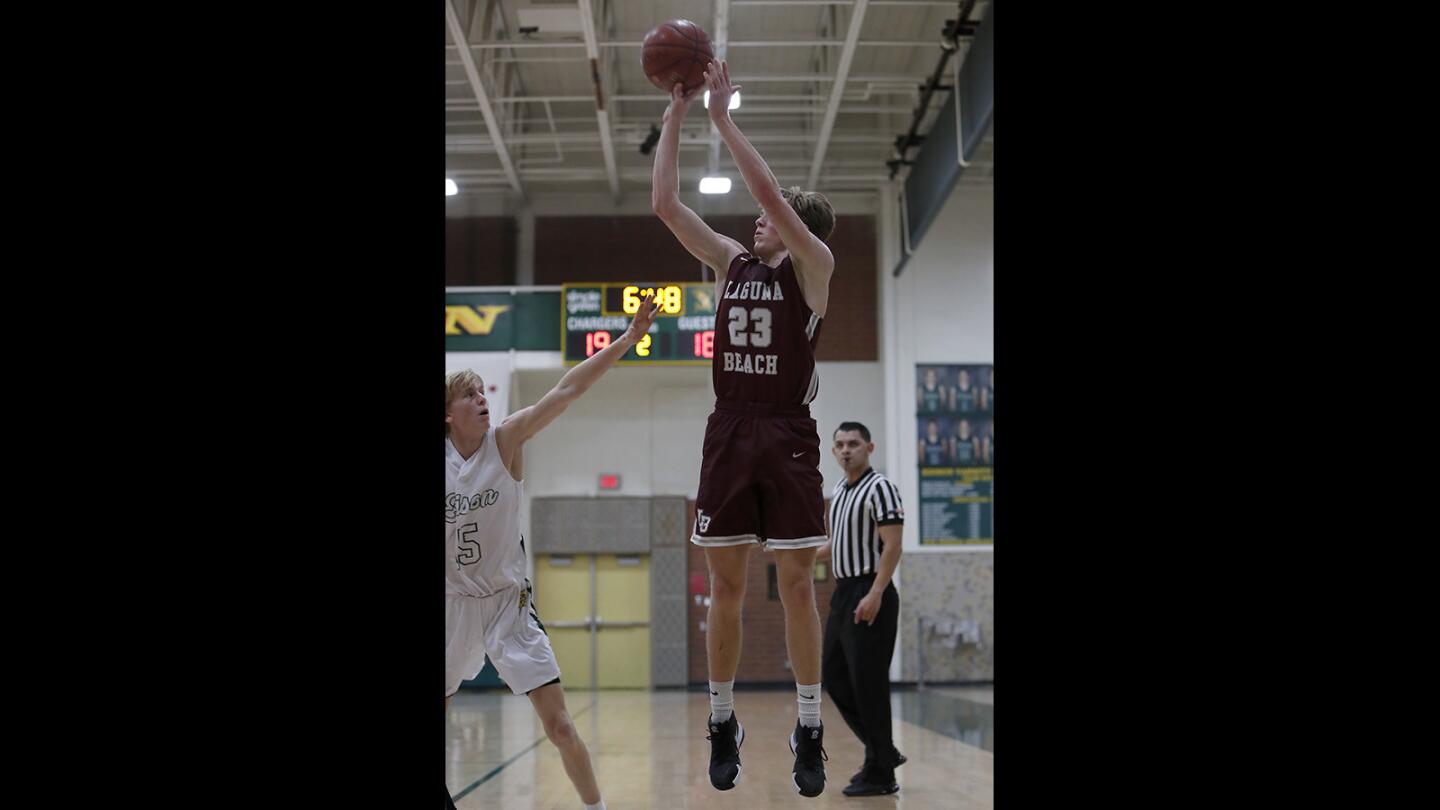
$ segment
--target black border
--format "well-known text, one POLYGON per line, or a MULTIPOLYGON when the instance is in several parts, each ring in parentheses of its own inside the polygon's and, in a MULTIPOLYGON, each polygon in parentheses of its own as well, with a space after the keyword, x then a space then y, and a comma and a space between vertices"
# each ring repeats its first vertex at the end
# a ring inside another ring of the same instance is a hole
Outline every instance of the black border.
MULTIPOLYGON (((94 162, 125 168, 126 177, 90 189, 82 224, 51 245, 61 256, 100 241, 108 311, 134 312, 145 346, 106 345, 111 332, 82 324, 88 351, 110 355, 125 385, 106 388, 98 437, 130 442, 96 497, 137 507, 144 516, 47 601, 84 604, 84 623, 68 623, 59 638, 104 634, 116 643, 84 661, 86 698, 140 710, 144 718, 118 726, 146 780, 198 807, 225 804, 408 807, 429 803, 444 771, 440 685, 443 599, 433 577, 436 552, 421 531, 438 488, 443 283, 443 9, 438 5, 383 9, 187 7, 183 14, 133 21, 145 36, 104 28, 121 53, 49 53, 53 62, 82 60, 90 89, 102 69, 117 103, 85 124, 106 134, 104 154, 73 150, 61 167, 84 183, 94 162), (121 600, 143 600, 145 615, 120 613, 121 600)), ((1172 805, 1225 784, 1228 738, 1262 715, 1224 684, 1251 675, 1254 647, 1243 641, 1252 603, 1233 583, 1249 549, 1288 541, 1215 521, 1217 510, 1244 518, 1250 493, 1234 476, 1264 477, 1268 470, 1208 464, 1198 451, 1227 425, 1204 369, 1232 369, 1253 350, 1227 314, 1231 301, 1251 293, 1256 267, 1228 237, 1250 165, 1218 166, 1225 139, 1247 134, 1225 117, 1238 77, 1221 72, 1228 29, 1205 24, 1192 8, 1145 4, 1137 11, 1004 2, 997 44, 995 364, 1006 367, 1008 454, 999 466, 997 619, 1003 650, 996 656, 1003 752, 994 769, 997 807, 1053 806, 1085 795, 1106 806, 1172 805), (1083 468, 1053 463, 1075 424, 1101 427, 1112 452, 1083 468), (1097 358, 1109 370, 1103 407, 1056 409, 1054 392, 1091 386, 1097 358), (1072 514, 1108 509, 1103 531, 1075 530, 1072 514)), ((76 452, 73 422, 60 445, 83 473, 104 456, 76 452)))
POLYGON ((1232 213, 1254 202, 1255 166, 1233 159, 1250 78, 1240 69, 1238 36, 1219 35, 1184 8, 1145 3, 1095 19, 1093 6, 1038 6, 1001 0, 995 76, 999 129, 995 189, 995 365, 1004 367, 1010 452, 996 467, 1005 493, 997 502, 996 631, 1004 646, 995 656, 1002 751, 994 770, 996 807, 1055 806, 1085 795, 1106 807, 1186 806, 1208 794, 1220 802, 1237 758, 1256 741, 1239 730, 1264 721, 1272 695, 1246 687, 1258 670, 1262 644, 1252 636, 1263 605, 1249 588, 1265 554, 1284 538, 1261 531, 1250 518, 1271 478, 1250 405, 1265 393, 1244 373, 1258 346, 1235 310, 1256 297, 1268 264, 1245 244, 1232 213), (1066 463, 1057 452, 1079 437, 1104 443, 1107 451, 1092 461, 1066 463))
POLYGON ((148 564, 133 576, 108 565, 91 587, 103 601, 131 593, 156 604, 144 622, 125 622, 121 652, 90 663, 106 673, 90 694, 108 704, 144 707, 145 720, 112 729, 134 739, 130 776, 184 798, 185 806, 438 807, 445 758, 441 694, 444 604, 435 576, 438 548, 424 528, 439 497, 444 274, 444 14, 439 3, 389 8, 191 6, 140 32, 106 31, 154 72, 123 84, 131 112, 106 119, 119 142, 103 159, 139 173, 138 181, 104 189, 93 218, 134 217, 125 241, 112 243, 112 283, 153 309, 131 317, 153 333, 153 344, 123 354, 129 385, 111 391, 153 420, 154 428, 109 417, 105 433, 143 441, 144 452, 122 454, 121 478, 141 491, 118 500, 140 506, 146 518, 124 543, 148 564), (154 637, 165 650, 139 646, 154 637))

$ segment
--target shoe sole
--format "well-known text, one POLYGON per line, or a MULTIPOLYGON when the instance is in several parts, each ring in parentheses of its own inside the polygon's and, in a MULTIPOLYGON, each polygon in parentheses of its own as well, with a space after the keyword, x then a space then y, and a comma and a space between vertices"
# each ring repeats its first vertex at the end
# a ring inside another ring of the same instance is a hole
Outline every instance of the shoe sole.
POLYGON ((794 785, 798 794, 805 797, 816 797, 822 794, 824 789, 822 785, 820 790, 813 793, 806 793, 799 785, 794 773, 792 771, 792 782, 794 785))
POLYGON ((898 792, 899 788, 898 783, 892 787, 876 791, 857 792, 849 791, 842 791, 843 795, 850 797, 857 797, 881 795, 889 795, 898 792))

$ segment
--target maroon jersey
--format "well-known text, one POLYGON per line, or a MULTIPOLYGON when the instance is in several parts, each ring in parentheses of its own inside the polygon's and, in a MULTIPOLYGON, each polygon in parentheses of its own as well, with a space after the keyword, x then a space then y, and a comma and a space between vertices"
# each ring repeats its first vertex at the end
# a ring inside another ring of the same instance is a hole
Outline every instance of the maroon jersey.
POLYGON ((715 349, 712 364, 712 378, 717 401, 808 405, 819 391, 814 356, 822 319, 806 305, 790 257, 783 259, 778 268, 769 267, 747 252, 732 259, 716 311, 715 349))

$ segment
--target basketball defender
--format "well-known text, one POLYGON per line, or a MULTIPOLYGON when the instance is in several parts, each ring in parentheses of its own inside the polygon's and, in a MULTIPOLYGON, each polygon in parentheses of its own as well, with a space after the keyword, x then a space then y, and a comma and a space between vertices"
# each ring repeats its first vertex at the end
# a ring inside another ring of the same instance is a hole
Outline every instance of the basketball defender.
MULTIPOLYGON (((557 661, 536 610, 526 568, 524 540, 519 531, 519 497, 524 465, 523 444, 556 419, 651 328, 657 308, 647 295, 626 332, 605 349, 568 371, 554 388, 532 406, 517 411, 492 431, 483 380, 471 369, 447 374, 446 391, 446 704, 463 682, 478 676, 487 654, 512 693, 528 695, 550 741, 559 749, 566 772, 588 810, 605 810, 588 752, 577 733, 566 708, 557 661)), ((447 807, 453 807, 447 788, 447 807)))
POLYGON ((708 738, 711 742, 710 781, 717 790, 729 790, 739 781, 744 730, 735 713, 732 690, 741 652, 741 612, 749 551, 756 544, 775 553, 788 650, 796 680, 798 717, 789 745, 795 756, 791 779, 801 796, 818 797, 825 785, 820 708, 821 634, 812 581, 816 548, 827 544, 818 433, 808 407, 819 389, 813 353, 827 304, 834 259, 825 242, 836 223, 830 203, 818 193, 781 188, 768 166, 730 118, 727 104, 734 91, 725 62, 708 64, 709 116, 732 154, 747 187, 762 210, 755 224, 753 251, 714 231, 678 198, 677 171, 680 125, 697 90, 686 96, 680 83, 673 87, 653 165, 652 209, 693 256, 717 271, 716 343, 711 375, 717 401, 706 428, 693 543, 704 547, 710 573, 711 599, 707 622, 707 652, 711 700, 708 738))

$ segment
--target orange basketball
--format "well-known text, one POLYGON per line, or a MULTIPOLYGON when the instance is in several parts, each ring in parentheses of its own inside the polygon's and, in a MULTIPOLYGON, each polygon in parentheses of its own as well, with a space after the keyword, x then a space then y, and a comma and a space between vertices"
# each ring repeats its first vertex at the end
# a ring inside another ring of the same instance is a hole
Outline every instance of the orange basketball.
POLYGON ((642 50, 643 70, 651 82, 668 94, 676 83, 682 84, 687 93, 703 85, 706 65, 715 58, 709 35, 692 21, 676 18, 659 25, 645 35, 642 50))

